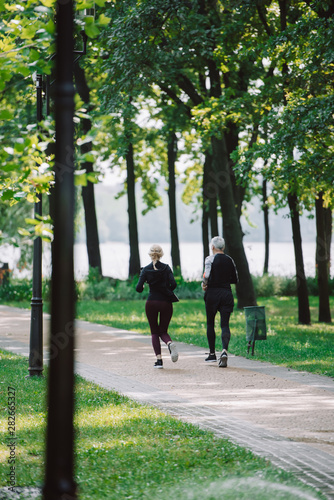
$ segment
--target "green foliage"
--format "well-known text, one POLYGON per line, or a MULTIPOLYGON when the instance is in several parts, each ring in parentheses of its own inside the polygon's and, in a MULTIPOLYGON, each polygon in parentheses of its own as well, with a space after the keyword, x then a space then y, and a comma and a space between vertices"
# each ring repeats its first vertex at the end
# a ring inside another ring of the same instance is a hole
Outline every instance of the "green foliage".
POLYGON ((286 4, 287 24, 285 28, 277 23, 278 16, 284 19, 283 3, 275 11, 275 3, 271 2, 259 8, 262 28, 267 34, 258 46, 258 51, 267 72, 266 76, 259 85, 256 93, 259 136, 257 141, 247 151, 247 146, 239 147, 239 155, 234 154, 233 158, 238 163, 237 172, 240 181, 246 183, 251 171, 256 172, 254 164, 258 158, 264 159, 264 165, 258 167, 264 177, 274 183, 273 195, 277 203, 284 203, 287 192, 296 193, 302 206, 310 209, 318 192, 322 191, 326 193, 326 206, 333 206, 333 190, 334 168, 332 150, 334 125, 332 112, 334 95, 329 75, 334 62, 334 53, 332 45, 329 41, 333 36, 333 15, 320 8, 317 2, 299 2, 286 4))
MULTIPOLYGON (((146 300, 148 295, 147 287, 141 294, 137 293, 135 289, 138 279, 137 277, 126 280, 119 280, 107 277, 100 277, 97 269, 91 269, 86 279, 82 281, 76 282, 76 287, 77 299, 80 301, 109 301, 146 300)), ((293 297, 297 296, 297 286, 295 277, 285 277, 266 274, 262 276, 252 276, 257 297, 293 297)), ((31 301, 32 291, 32 283, 31 279, 15 279, 11 278, 7 285, 0 286, 0 300, 4 302, 9 302, 31 301)), ((175 291, 180 300, 197 299, 202 299, 204 294, 201 287, 201 282, 197 281, 189 281, 185 280, 181 277, 176 276, 177 286, 175 291)), ((308 289, 311 296, 318 296, 318 286, 317 279, 308 277, 307 280, 308 289)), ((47 303, 50 299, 50 280, 43 280, 43 301, 47 303)), ((330 278, 329 283, 330 296, 334 296, 334 278, 330 278)))
MULTIPOLYGON (((108 278, 99 278, 94 270, 90 270, 89 277, 85 281, 78 283, 79 297, 80 300, 92 299, 97 300, 146 300, 148 294, 147 290, 140 294, 135 291, 135 287, 137 282, 137 278, 130 280, 116 280, 108 278)), ((265 274, 262 276, 252 276, 256 294, 259 297, 269 297, 276 296, 280 297, 289 296, 287 297, 297 296, 297 283, 295 277, 288 277, 265 274)), ((204 296, 201 286, 201 282, 184 280, 182 277, 176 277, 177 285, 175 292, 180 299, 200 299, 204 296)), ((317 278, 308 277, 307 282, 309 293, 314 296, 318 296, 318 287, 317 278)), ((334 277, 329 280, 329 287, 330 295, 334 296, 334 277)))
MULTIPOLYGON (((56 5, 55 0, 10 0, 6 2, 0 1, 0 90, 1 94, 0 105, 0 134, 2 147, 0 151, 0 204, 8 209, 18 203, 33 203, 37 201, 36 193, 47 193, 54 178, 52 170, 53 157, 48 149, 48 144, 54 140, 54 127, 50 117, 43 118, 42 123, 36 124, 36 101, 34 79, 38 75, 48 75, 52 78, 55 48, 54 40, 55 32, 54 20, 56 5)), ((50 220, 47 216, 40 220, 28 218, 20 228, 20 236, 32 238, 36 235, 49 240, 51 236, 50 220)), ((99 35, 100 29, 108 25, 109 19, 103 13, 96 20, 92 17, 86 19, 75 17, 75 42, 80 31, 84 28, 89 37, 99 35)), ((94 7, 94 1, 74 2, 78 10, 94 7)), ((78 109, 75 120, 82 119, 86 116, 83 109, 78 109)), ((79 173, 76 180, 80 184, 88 181, 79 173)), ((101 8, 106 1, 98 0, 98 4, 101 8)), ((90 173, 89 182, 97 182, 90 173)))
MULTIPOLYGON (((27 301, 31 301, 32 297, 32 279, 24 279, 10 278, 6 284, 0 285, 0 301, 5 302, 12 301, 16 302, 27 301)), ((42 293, 43 301, 50 301, 50 280, 42 280, 42 293)))
POLYGON ((125 281, 113 279, 112 278, 100 277, 97 269, 90 268, 88 276, 85 280, 77 283, 77 292, 79 300, 111 300, 109 301, 118 300, 143 299, 147 298, 147 294, 138 294, 135 290, 135 284, 136 278, 125 281))
MULTIPOLYGON (((297 296, 297 281, 295 277, 287 277, 265 274, 262 276, 253 276, 253 281, 257 296, 262 297, 271 297, 276 296, 280 297, 289 296, 297 296)), ((311 296, 318 296, 319 292, 317 278, 307 277, 307 283, 308 291, 311 296)), ((330 295, 334 296, 334 278, 329 278, 329 291, 330 295)))

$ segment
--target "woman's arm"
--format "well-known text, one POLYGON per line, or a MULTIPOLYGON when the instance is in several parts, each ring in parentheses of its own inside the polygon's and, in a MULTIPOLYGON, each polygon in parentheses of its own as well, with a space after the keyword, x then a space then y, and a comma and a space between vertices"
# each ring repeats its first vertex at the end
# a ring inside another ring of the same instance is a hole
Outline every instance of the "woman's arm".
POLYGON ((177 285, 172 271, 170 267, 168 265, 168 283, 171 290, 173 290, 175 289, 177 285))
POLYGON ((144 288, 144 284, 146 280, 145 274, 145 270, 143 269, 142 268, 139 278, 139 280, 136 287, 136 291, 140 293, 142 293, 144 288))

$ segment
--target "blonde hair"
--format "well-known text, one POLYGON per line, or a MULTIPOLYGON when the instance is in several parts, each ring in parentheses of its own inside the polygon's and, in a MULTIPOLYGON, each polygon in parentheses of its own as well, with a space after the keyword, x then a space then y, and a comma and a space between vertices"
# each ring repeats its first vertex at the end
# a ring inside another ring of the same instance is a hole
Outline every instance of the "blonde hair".
POLYGON ((156 244, 153 244, 150 249, 149 254, 152 260, 154 269, 157 270, 156 266, 155 265, 160 259, 164 254, 164 253, 160 245, 156 244))

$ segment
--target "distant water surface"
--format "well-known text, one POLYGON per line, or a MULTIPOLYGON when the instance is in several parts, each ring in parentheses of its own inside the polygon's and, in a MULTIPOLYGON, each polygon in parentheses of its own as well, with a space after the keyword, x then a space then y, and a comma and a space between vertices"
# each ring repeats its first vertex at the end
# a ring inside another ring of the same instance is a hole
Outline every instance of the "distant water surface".
MULTIPOLYGON (((109 242, 100 245, 103 275, 121 279, 126 279, 128 275, 129 257, 129 247, 126 243, 116 242, 109 242)), ((291 276, 295 275, 294 251, 292 243, 270 243, 269 273, 274 275, 291 276)), ((201 243, 180 243, 182 275, 186 279, 200 279, 203 272, 203 252, 201 243)), ((259 242, 253 243, 246 242, 245 250, 251 273, 255 275, 262 275, 264 260, 264 244, 259 242)), ((86 245, 82 242, 74 246, 75 268, 75 273, 77 280, 88 274, 88 261, 86 245)), ((15 275, 27 276, 27 271, 19 273, 16 266, 19 256, 19 250, 3 246, 0 250, 0 262, 9 262, 9 268, 15 271, 15 275)), ((303 243, 303 251, 306 276, 315 276, 315 243, 303 243)), ((50 246, 44 243, 43 268, 43 276, 50 276, 50 246)), ((147 265, 150 261, 148 254, 151 243, 140 243, 140 252, 141 266, 147 265)), ((164 256, 162 261, 171 265, 170 244, 163 243, 164 256)), ((334 244, 332 244, 331 251, 332 257, 331 276, 334 276, 334 266, 333 262, 334 244)))
MULTIPOLYGON (((126 278, 128 274, 129 256, 129 248, 127 244, 110 242, 106 243, 100 245, 103 271, 104 275, 122 279, 126 278)), ((269 273, 277 275, 292 276, 295 274, 294 252, 292 243, 270 243, 269 269, 269 273)), ((187 279, 200 279, 203 272, 203 251, 201 243, 181 243, 180 248, 181 266, 183 277, 187 279)), ((255 275, 262 275, 264 262, 264 243, 245 243, 245 250, 251 273, 255 275)), ((77 277, 87 275, 88 267, 87 251, 85 244, 75 244, 75 270, 77 277)), ((304 263, 307 276, 315 276, 315 243, 304 243, 303 247, 304 263)), ((147 265, 150 261, 148 254, 150 243, 140 243, 140 257, 142 266, 147 265)), ((170 244, 165 243, 161 245, 164 251, 163 261, 171 265, 170 248, 170 244)), ((334 267, 332 264, 331 275, 334 275, 334 267)), ((332 245, 332 256, 334 251, 334 245, 332 245)))

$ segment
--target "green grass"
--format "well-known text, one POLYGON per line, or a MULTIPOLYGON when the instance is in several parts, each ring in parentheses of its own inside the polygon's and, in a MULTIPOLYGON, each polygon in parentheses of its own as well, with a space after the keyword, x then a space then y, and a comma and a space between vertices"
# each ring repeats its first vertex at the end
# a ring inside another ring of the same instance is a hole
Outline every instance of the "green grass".
MULTIPOLYGON (((217 499, 216 485, 227 479, 235 484, 224 493, 224 500, 249 499, 251 485, 256 485, 256 500, 267 500, 272 494, 272 489, 286 487, 291 494, 275 494, 274 499, 292 500, 296 497, 294 488, 313 494, 313 498, 325 498, 313 490, 302 485, 290 474, 274 468, 269 462, 226 440, 216 438, 212 433, 201 430, 195 426, 178 421, 149 406, 142 406, 114 392, 103 389, 76 376, 76 414, 75 418, 76 438, 76 478, 80 497, 86 500, 159 499, 217 499), (236 496, 236 488, 245 483, 244 491, 236 496), (214 490, 211 496, 204 492, 211 485, 214 490)), ((8 466, 7 391, 8 386, 16 388, 16 486, 42 486, 44 474, 44 440, 46 424, 46 378, 26 380, 28 361, 20 356, 0 351, 1 381, 0 405, 2 409, 0 421, 1 442, 0 449, 0 480, 2 488, 7 486, 8 466)))
MULTIPOLYGON (((311 317, 313 322, 310 326, 299 325, 297 316, 298 304, 296 297, 282 297, 258 298, 258 305, 265 305, 267 329, 267 340, 256 342, 254 359, 265 361, 286 366, 295 369, 334 377, 334 366, 333 362, 334 352, 334 324, 317 323, 318 297, 310 296, 311 317)), ((119 328, 127 329, 148 335, 149 330, 144 308, 144 302, 140 300, 128 300, 102 301, 86 300, 77 302, 77 318, 119 328)), ((174 340, 189 343, 203 347, 207 347, 205 310, 203 300, 185 299, 174 305, 174 313, 170 326, 170 333, 174 340)), ((245 313, 236 309, 231 317, 231 339, 229 351, 234 355, 247 356, 247 346, 245 328, 245 313)), ((218 314, 216 319, 217 349, 221 349, 218 314)), ((28 302, 15 302, 10 305, 30 307, 28 302)), ((332 312, 334 318, 334 298, 331 296, 332 312)))

